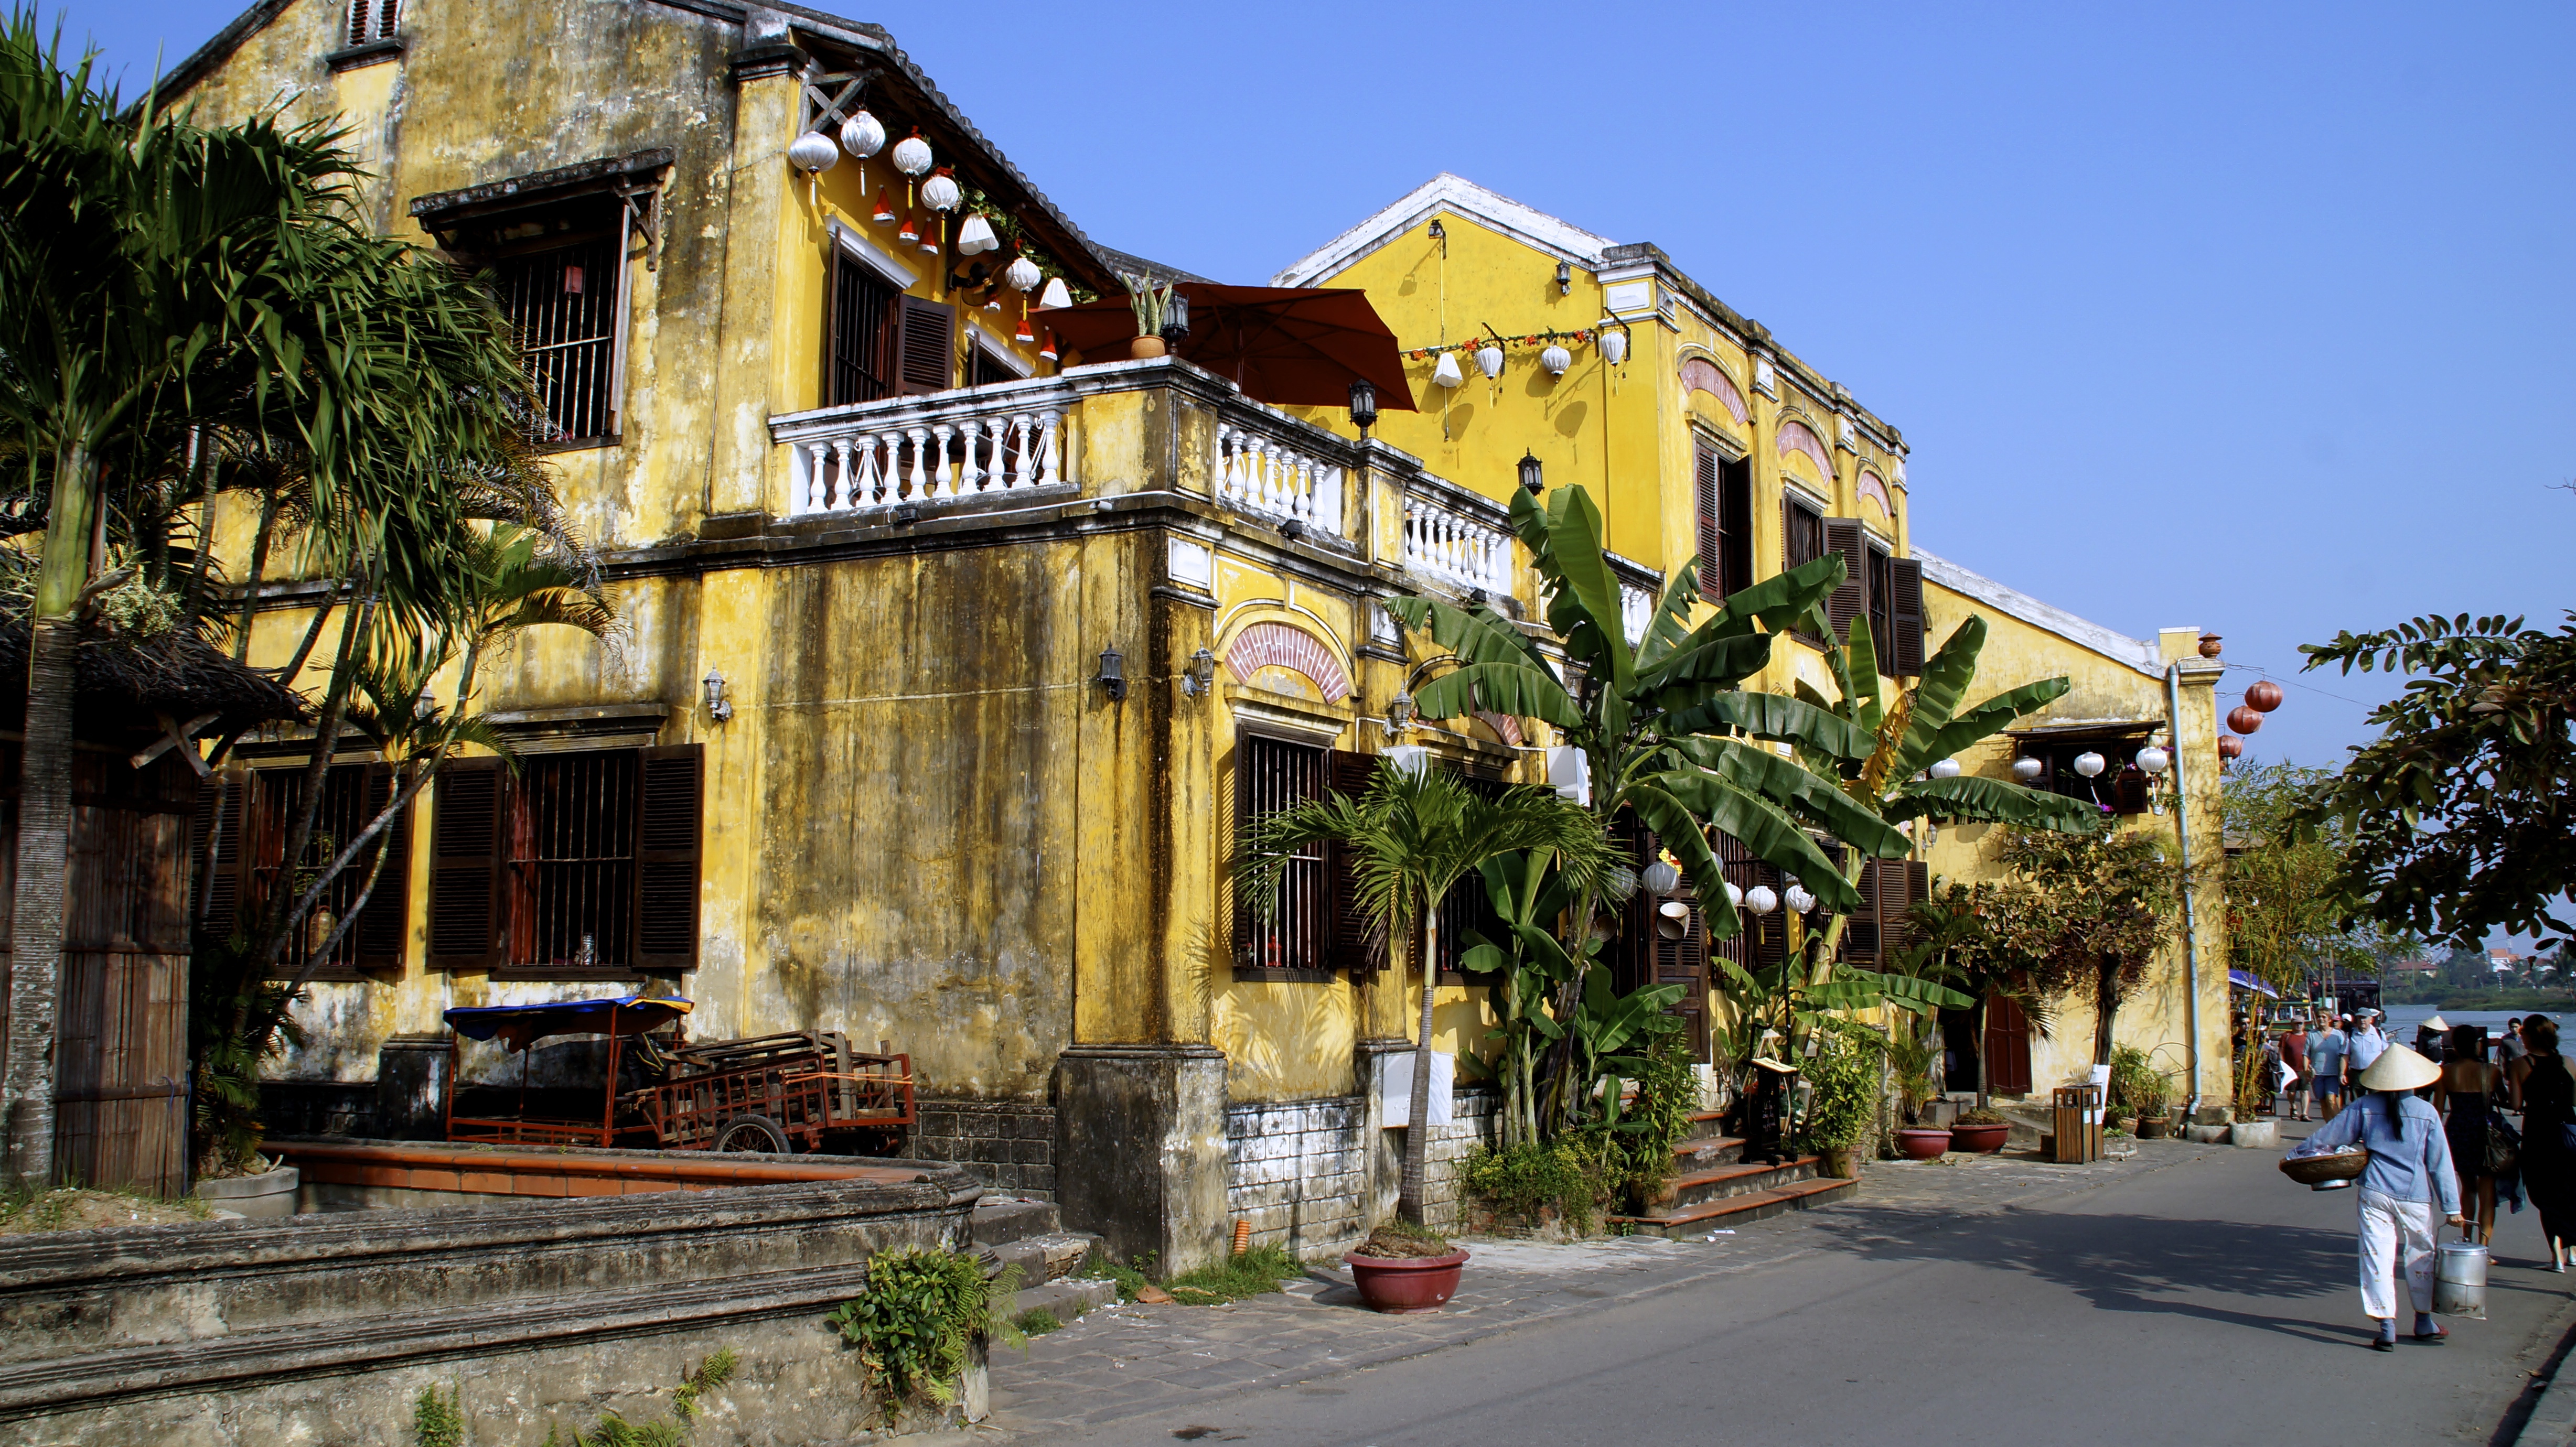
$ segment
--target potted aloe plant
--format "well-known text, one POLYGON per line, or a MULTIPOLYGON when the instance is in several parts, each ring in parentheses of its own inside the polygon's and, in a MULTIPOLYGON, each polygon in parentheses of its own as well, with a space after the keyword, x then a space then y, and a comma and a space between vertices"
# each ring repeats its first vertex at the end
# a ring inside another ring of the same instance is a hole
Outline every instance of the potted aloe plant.
POLYGON ((1139 329, 1138 337, 1130 344, 1130 359, 1162 358, 1169 353, 1164 335, 1176 285, 1169 283, 1157 288, 1149 276, 1121 273, 1139 329))

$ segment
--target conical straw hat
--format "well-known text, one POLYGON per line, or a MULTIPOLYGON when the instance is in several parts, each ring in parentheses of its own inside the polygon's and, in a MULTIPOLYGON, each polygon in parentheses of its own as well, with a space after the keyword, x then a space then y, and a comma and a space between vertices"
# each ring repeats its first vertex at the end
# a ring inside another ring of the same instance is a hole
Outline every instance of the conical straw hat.
POLYGON ((2435 1032, 2447 1032, 2451 1027, 2438 1013, 2424 1023, 2424 1029, 2435 1032))
POLYGON ((2407 1047, 2392 1045, 2360 1076, 2359 1083, 2364 1089, 2376 1091, 2410 1091, 2431 1084, 2440 1078, 2441 1072, 2438 1066, 2407 1047))

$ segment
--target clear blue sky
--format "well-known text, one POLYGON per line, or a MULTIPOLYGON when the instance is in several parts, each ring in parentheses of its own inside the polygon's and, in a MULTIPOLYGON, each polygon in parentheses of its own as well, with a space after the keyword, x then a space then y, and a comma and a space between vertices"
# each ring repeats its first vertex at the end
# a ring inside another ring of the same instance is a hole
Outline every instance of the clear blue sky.
MULTIPOLYGON (((2250 743, 2250 757, 2334 763, 2388 687, 2381 677, 2298 677, 2296 645, 2426 612, 2522 612, 2547 625, 2575 600, 2576 494, 2550 489, 2576 477, 2576 349, 2570 349, 2576 9, 2561 5, 1358 5, 1191 5, 935 7, 895 36, 986 132, 1096 239, 1229 281, 1257 281, 1444 168, 1618 240, 1658 242, 1686 270, 1905 432, 1920 545, 2107 625, 2140 636, 2180 623, 2224 633, 2228 659, 2278 676, 2289 699, 2250 743)), ((230 0, 44 0, 74 41, 93 35, 132 91, 230 20, 230 0)))

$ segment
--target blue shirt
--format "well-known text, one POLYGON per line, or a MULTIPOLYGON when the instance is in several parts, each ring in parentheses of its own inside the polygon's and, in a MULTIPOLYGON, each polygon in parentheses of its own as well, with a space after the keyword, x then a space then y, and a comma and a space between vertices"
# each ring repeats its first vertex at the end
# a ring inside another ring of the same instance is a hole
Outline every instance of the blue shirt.
POLYGON ((2376 1029, 2356 1028, 2349 1036, 2348 1053, 2351 1069, 2356 1072, 2368 1069, 2388 1047, 2387 1037, 2376 1029))
POLYGON ((2374 1092, 2361 1095, 2289 1153, 2291 1158, 2308 1158, 2358 1143, 2369 1148, 2369 1160, 2358 1185, 2402 1201, 2434 1202, 2443 1217, 2461 1213, 2458 1182, 2442 1121, 2431 1105, 2411 1095, 2399 1097, 2400 1129, 2390 1128, 2385 1093, 2374 1092))
POLYGON ((2309 1049, 2315 1075, 2321 1079, 2334 1080, 2339 1078, 2347 1046, 2346 1036, 2339 1029, 2313 1033, 2309 1039, 2309 1049))

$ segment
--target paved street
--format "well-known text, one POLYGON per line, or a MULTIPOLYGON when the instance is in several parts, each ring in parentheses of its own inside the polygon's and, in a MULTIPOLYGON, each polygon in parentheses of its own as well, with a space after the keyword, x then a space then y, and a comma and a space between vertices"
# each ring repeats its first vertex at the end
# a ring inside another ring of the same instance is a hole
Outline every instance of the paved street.
POLYGON ((2571 1282, 2539 1268, 2535 1217, 2505 1219, 2487 1321, 2452 1320, 2453 1344, 2371 1354, 2356 1300, 2349 1193, 2307 1193, 2277 1175, 2277 1153, 2144 1142, 2132 1160, 2076 1169, 2007 1158, 1948 1165, 1873 1167, 1861 1196, 1835 1207, 1744 1227, 1713 1242, 1614 1242, 1576 1248, 1482 1246, 1458 1303, 1440 1317, 1378 1318, 1323 1282, 1228 1308, 1120 1308, 994 1360, 998 1432, 1048 1445, 1220 1439, 1283 1444, 1633 1444, 1641 1441, 1954 1442, 2323 1443, 2491 1439, 2571 1320, 2571 1282))

